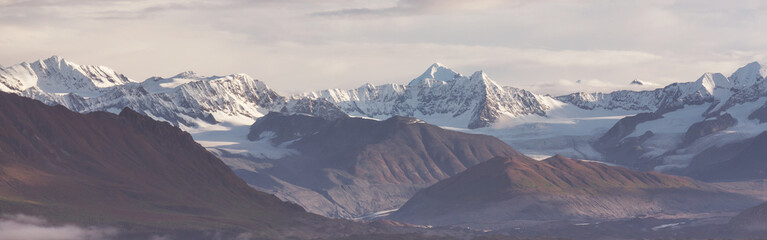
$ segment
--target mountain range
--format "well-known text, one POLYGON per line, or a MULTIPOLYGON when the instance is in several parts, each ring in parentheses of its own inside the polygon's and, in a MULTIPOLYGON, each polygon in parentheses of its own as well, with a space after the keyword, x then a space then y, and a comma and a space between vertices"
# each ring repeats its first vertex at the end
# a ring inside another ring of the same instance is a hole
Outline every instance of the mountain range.
MULTIPOLYGON (((7 127, 0 131, 0 184, 0 203, 4 212, 34 213, 61 222, 118 224, 146 230, 154 228, 196 231, 202 229, 258 230, 266 237, 293 235, 298 238, 377 232, 375 224, 400 227, 410 230, 446 226, 438 231, 454 231, 454 226, 494 230, 539 224, 545 228, 551 221, 564 221, 568 230, 578 221, 630 225, 632 220, 653 224, 673 219, 708 219, 695 222, 716 221, 767 200, 754 189, 727 189, 767 177, 762 148, 767 129, 766 68, 755 61, 730 74, 706 73, 693 82, 675 83, 655 90, 602 93, 575 93, 554 97, 498 84, 481 71, 465 76, 437 63, 406 84, 365 85, 351 90, 334 89, 284 96, 245 74, 203 76, 190 72, 136 81, 103 66, 83 66, 54 56, 48 59, 0 68, 0 92, 0 109, 0 123, 7 127), (374 224, 361 224, 311 215, 362 220, 387 218, 374 224)), ((744 211, 727 224, 734 230, 760 220, 762 206, 744 211)))
MULTIPOLYGON (((419 171, 416 180, 386 192, 398 199, 385 204, 370 202, 369 206, 352 206, 323 191, 349 184, 338 184, 345 181, 327 174, 322 187, 301 183, 300 176, 290 177, 265 170, 281 168, 275 161, 311 152, 309 145, 299 145, 320 129, 330 129, 330 121, 350 122, 349 116, 385 120, 399 115, 467 133, 492 135, 521 153, 542 159, 558 154, 570 157, 615 163, 637 170, 652 170, 689 176, 708 181, 727 179, 747 180, 761 177, 759 160, 749 161, 734 159, 745 146, 758 140, 758 135, 767 130, 764 99, 767 95, 764 78, 767 71, 760 63, 749 63, 728 76, 718 73, 705 73, 695 81, 671 84, 654 90, 640 91, 625 90, 608 93, 576 93, 554 97, 498 84, 481 71, 466 76, 439 64, 432 65, 422 74, 404 84, 367 85, 351 90, 331 89, 283 97, 260 81, 243 74, 206 77, 188 71, 165 79, 157 76, 138 82, 104 66, 83 66, 55 56, 47 59, 0 68, 0 90, 39 100, 50 105, 62 105, 77 112, 85 113, 99 111, 118 113, 126 107, 157 120, 166 121, 191 133, 194 139, 224 161, 242 177, 274 179, 275 184, 251 184, 290 201, 298 202, 310 211, 328 216, 353 218, 395 209, 419 189, 485 160, 476 156, 447 172, 443 167, 430 168, 425 176, 419 171), (284 115, 309 115, 320 119, 310 120, 301 138, 281 134, 269 135, 282 131, 278 124, 258 134, 251 132, 251 125, 271 112, 278 112, 284 115), (726 152, 732 161, 707 160, 711 147, 726 152), (297 199, 299 195, 312 196, 314 206, 297 199)), ((329 167, 353 175, 349 179, 358 179, 364 171, 357 172, 349 159, 347 165, 329 167)), ((354 149, 343 156, 352 159, 360 152, 354 149)), ((322 153, 311 156, 317 158, 339 158, 322 153)), ((440 161, 421 154, 417 160, 440 161)), ((338 125, 337 133, 354 126, 338 125)), ((365 181, 382 178, 364 175, 365 181)), ((323 172, 322 168, 305 171, 323 172)), ((380 160, 377 164, 391 163, 380 160)))

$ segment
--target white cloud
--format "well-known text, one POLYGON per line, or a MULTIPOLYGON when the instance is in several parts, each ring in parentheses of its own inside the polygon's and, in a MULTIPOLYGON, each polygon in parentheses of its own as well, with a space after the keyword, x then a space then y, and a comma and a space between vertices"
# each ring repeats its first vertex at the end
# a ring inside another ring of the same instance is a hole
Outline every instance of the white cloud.
POLYGON ((0 220, 0 239, 7 240, 98 240, 109 239, 117 234, 117 230, 113 228, 109 228, 87 227, 85 228, 72 225, 53 225, 48 223, 45 219, 24 215, 4 215, 0 220))
POLYGON ((498 7, 516 7, 535 2, 531 0, 516 0, 512 1, 506 0, 476 0, 472 1, 458 0, 401 0, 392 6, 388 7, 366 8, 348 8, 317 12, 310 14, 313 16, 346 16, 350 17, 371 15, 376 16, 391 16, 404 15, 427 14, 433 14, 446 13, 458 11, 479 11, 486 10, 498 7))

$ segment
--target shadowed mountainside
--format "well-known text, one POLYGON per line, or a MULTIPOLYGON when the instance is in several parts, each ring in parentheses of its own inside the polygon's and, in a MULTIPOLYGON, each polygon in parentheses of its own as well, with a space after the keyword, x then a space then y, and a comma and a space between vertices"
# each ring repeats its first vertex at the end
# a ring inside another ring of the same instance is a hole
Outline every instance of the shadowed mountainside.
POLYGON ((248 183, 263 189, 268 189, 283 197, 299 203, 310 211, 330 216, 357 217, 370 213, 398 208, 418 190, 461 172, 474 165, 497 156, 523 156, 511 147, 494 137, 446 130, 413 118, 403 117, 393 117, 383 121, 358 118, 346 118, 335 120, 328 120, 305 115, 288 115, 277 113, 271 113, 255 122, 248 137, 252 140, 263 140, 267 138, 275 145, 285 144, 299 153, 279 159, 259 159, 253 160, 268 166, 253 173, 238 169, 238 174, 246 179, 254 179, 248 183), (321 202, 326 202, 326 206, 317 206, 321 202), (263 179, 272 179, 271 183, 263 179))
POLYGON ((356 226, 306 213, 300 206, 284 202, 271 195, 254 190, 238 177, 223 163, 194 141, 190 135, 167 123, 159 122, 126 108, 118 115, 102 112, 79 114, 60 106, 52 107, 37 101, 0 92, 0 165, 0 214, 25 214, 45 217, 55 222, 94 225, 125 226, 136 231, 175 230, 179 231, 212 229, 224 231, 253 231, 266 236, 286 236, 313 237, 333 233, 335 226, 352 229, 356 226))
POLYGON ((744 211, 732 218, 730 222, 730 226, 733 230, 751 232, 761 232, 767 235, 767 203, 764 203, 757 206, 748 209, 744 211))
POLYGON ((717 211, 735 211, 754 204, 758 200, 717 190, 704 183, 696 182, 690 179, 651 172, 639 172, 620 167, 569 159, 559 155, 542 161, 537 161, 527 157, 496 158, 480 164, 421 191, 390 217, 395 220, 416 224, 488 226, 521 220, 529 221, 615 219, 662 213, 666 214, 717 211))

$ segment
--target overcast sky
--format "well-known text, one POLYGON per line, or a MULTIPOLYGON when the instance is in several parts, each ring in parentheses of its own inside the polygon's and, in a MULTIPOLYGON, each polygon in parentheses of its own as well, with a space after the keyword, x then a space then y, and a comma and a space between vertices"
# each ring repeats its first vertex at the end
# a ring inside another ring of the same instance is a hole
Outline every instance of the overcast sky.
POLYGON ((204 75, 244 73, 263 81, 283 94, 329 88, 354 88, 363 84, 404 83, 419 75, 432 63, 439 62, 467 75, 482 69, 499 84, 524 88, 538 93, 561 94, 576 91, 601 91, 627 88, 630 81, 636 78, 664 85, 676 81, 693 81, 705 72, 721 72, 728 74, 753 60, 767 62, 767 5, 761 1, 724 1, 714 0, 658 1, 648 0, 628 1, 484 0, 324 0, 181 0, 0 0, 0 64, 7 66, 57 55, 79 64, 108 66, 136 80, 142 80, 152 76, 171 76, 183 71, 192 70, 204 75))

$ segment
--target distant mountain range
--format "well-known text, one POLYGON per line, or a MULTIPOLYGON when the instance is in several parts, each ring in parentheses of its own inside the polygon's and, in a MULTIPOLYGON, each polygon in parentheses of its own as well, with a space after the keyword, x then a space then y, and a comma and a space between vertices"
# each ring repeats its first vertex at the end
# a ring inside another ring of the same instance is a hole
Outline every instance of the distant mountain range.
POLYGON ((82 66, 55 56, 50 58, 30 63, 24 63, 0 69, 0 90, 17 94, 35 99, 51 105, 59 104, 78 112, 106 111, 116 113, 126 107, 159 120, 167 121, 175 125, 185 127, 197 127, 201 124, 213 124, 229 118, 242 118, 251 119, 262 116, 269 111, 288 111, 308 113, 332 117, 336 115, 346 115, 336 108, 323 108, 321 113, 315 112, 309 106, 296 106, 297 103, 307 105, 317 101, 295 101, 289 104, 287 99, 269 88, 262 82, 243 74, 207 77, 199 76, 193 72, 185 72, 169 78, 152 77, 142 82, 136 82, 106 67, 100 66, 82 66))

